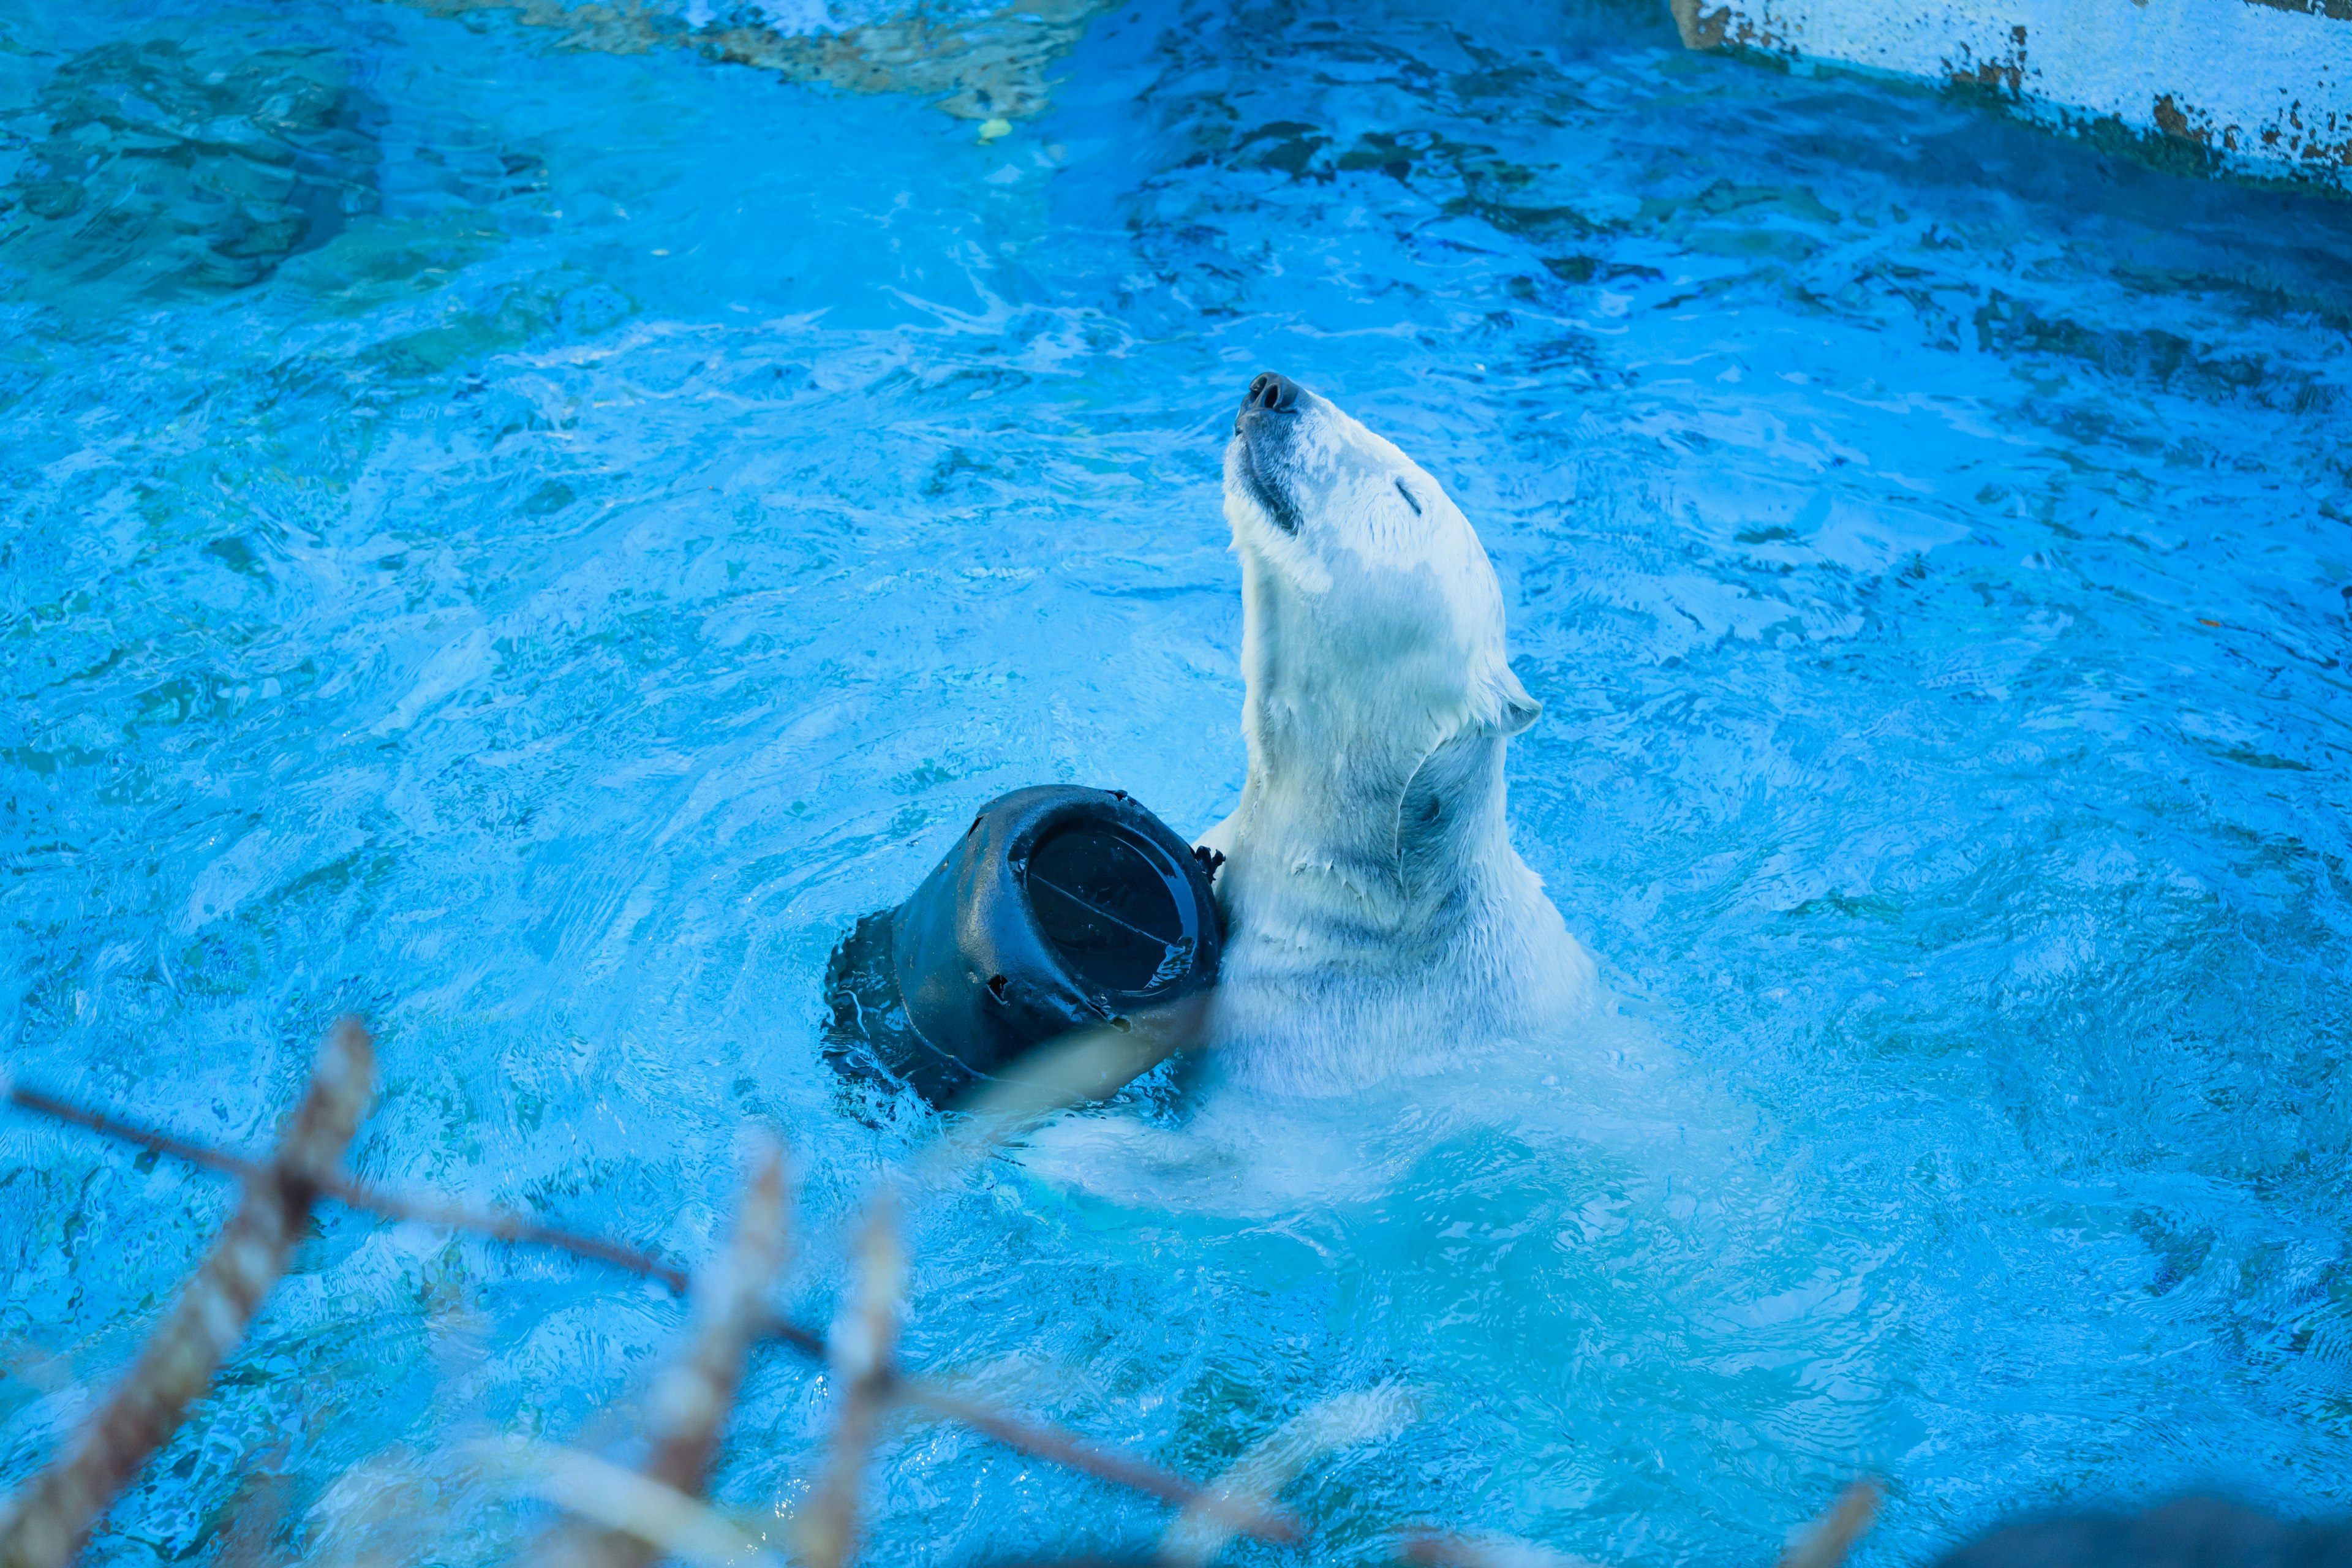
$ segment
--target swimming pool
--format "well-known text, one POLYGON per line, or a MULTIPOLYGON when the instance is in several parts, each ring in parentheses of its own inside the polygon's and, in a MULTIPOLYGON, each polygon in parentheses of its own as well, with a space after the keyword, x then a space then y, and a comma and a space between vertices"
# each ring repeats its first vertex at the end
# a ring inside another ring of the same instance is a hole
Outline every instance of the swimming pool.
MULTIPOLYGON (((1050 100, 997 138, 907 93, 844 91, 625 36, 586 48, 509 12, 7 5, 0 446, 6 525, 8 1061, 26 1079, 257 1150, 338 1011, 375 1020, 385 1082, 354 1158, 368 1178, 506 1204, 697 1260, 725 1225, 745 1128, 775 1128, 793 1150, 805 1218, 791 1301, 822 1319, 842 1284, 845 1218, 924 1128, 845 1117, 817 1054, 824 954, 856 915, 904 896, 982 801, 1049 779, 1124 788, 1195 833, 1239 791, 1238 596, 1217 500, 1221 437, 1253 372, 1283 369, 1392 436, 1461 500, 1504 577, 1517 671, 1548 713, 1512 750, 1515 835, 1620 999, 1608 1026, 1343 1101, 1269 1107, 1282 1148, 1159 1194, 1005 1163, 912 1215, 908 1360, 1202 1475, 1318 1397, 1389 1387, 1420 1417, 1322 1466, 1290 1493, 1330 1559, 1373 1562, 1401 1522, 1504 1531, 1611 1563, 1758 1563, 1857 1472, 1890 1486, 1863 1563, 1910 1563, 2013 1508, 2219 1485, 2298 1512, 2352 1507, 2347 620, 2352 603, 2352 203, 2192 179, 1911 89, 1685 55, 1648 13, 1163 3, 1104 8, 1042 72, 1050 100)), ((318 1561, 498 1559, 542 1519, 454 1457, 488 1433, 614 1443, 683 1308, 591 1267, 331 1214, 206 1408, 117 1508, 94 1556, 139 1563, 203 1551, 252 1468, 291 1476, 284 1549, 318 1561)), ((27 1474, 127 1358, 234 1198, 220 1184, 11 1116, 5 1147, 5 1476, 27 1474)), ((948 1429, 901 1427, 883 1452, 875 1562, 1148 1544, 1160 1510, 948 1429)), ((748 1384, 718 1495, 752 1513, 788 1510, 810 1485, 828 1393, 799 1365, 761 1362, 748 1384)))

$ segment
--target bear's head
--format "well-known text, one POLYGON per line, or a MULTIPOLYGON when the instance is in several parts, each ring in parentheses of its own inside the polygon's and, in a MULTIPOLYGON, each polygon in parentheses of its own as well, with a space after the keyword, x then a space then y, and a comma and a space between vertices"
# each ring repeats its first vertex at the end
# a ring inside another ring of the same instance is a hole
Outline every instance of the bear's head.
POLYGON ((1541 711, 1507 664, 1502 599, 1495 572, 1472 526, 1440 485, 1396 447, 1313 392, 1277 374, 1255 377, 1238 411, 1225 458, 1224 509, 1244 571, 1244 663, 1253 749, 1288 738, 1303 745, 1344 747, 1363 763, 1394 752, 1416 760, 1457 736, 1509 736, 1526 728, 1541 711))
POLYGON ((1276 1086, 1360 1083, 1439 1042, 1543 1027, 1591 992, 1593 967, 1508 841, 1506 745, 1541 713, 1506 661, 1503 596, 1491 563, 1465 517, 1432 477, 1390 442, 1286 376, 1256 376, 1238 410, 1225 457, 1224 508, 1243 571, 1245 778, 1235 810, 1201 840, 1220 860, 1214 887, 1226 929, 1214 1033, 1227 1071, 1276 1086))

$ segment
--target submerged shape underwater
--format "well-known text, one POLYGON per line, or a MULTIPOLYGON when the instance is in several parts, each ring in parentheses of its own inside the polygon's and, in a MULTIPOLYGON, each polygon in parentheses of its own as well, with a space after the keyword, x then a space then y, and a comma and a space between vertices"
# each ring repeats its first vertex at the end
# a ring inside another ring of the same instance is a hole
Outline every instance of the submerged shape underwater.
MULTIPOLYGON (((1366 1090, 1175 1119, 1153 1098, 1079 1116, 910 1213, 906 1361, 1203 1477, 1319 1399, 1385 1390, 1418 1417, 1326 1459, 1287 1493, 1330 1559, 1377 1563, 1402 1523, 1505 1531, 1608 1563, 1758 1563, 1858 1473, 1889 1487, 1862 1563, 1916 1563, 2013 1510, 2216 1487, 2289 1513, 2352 1509, 2346 655, 2352 647, 2352 202, 2189 176, 1926 90, 1686 54, 1649 9, 1167 1, 1102 8, 1050 66, 1051 101, 994 139, 908 92, 856 92, 625 38, 609 48, 494 8, 9 2, 0 7, 0 486, 11 705, 0 745, 10 1069, 186 1135, 263 1150, 333 1015, 372 1019, 384 1082, 352 1157, 366 1180, 510 1205, 694 1263, 723 1235, 747 1129, 781 1133, 803 1184, 793 1307, 820 1321, 842 1294, 848 1216, 931 1124, 910 1101, 853 1116, 820 1056, 826 952, 858 916, 903 898, 989 798, 1044 781, 1126 789, 1187 836, 1229 812, 1242 785, 1238 581, 1219 503, 1223 438, 1253 373, 1285 371, 1391 437, 1460 502, 1501 574, 1513 670, 1545 711, 1508 753, 1513 840, 1602 970, 1607 1011, 1543 1042, 1432 1042, 1427 1069, 1366 1090)), ((112 1509, 92 1560, 145 1563, 207 1550, 254 1471, 287 1477, 286 1552, 320 1562, 499 1559, 545 1517, 463 1459, 472 1439, 520 1433, 617 1452, 683 1304, 592 1265, 330 1212, 197 1417, 112 1509)), ((30 1474, 124 1365, 236 1199, 226 1183, 13 1115, 0 1122, 4 1479, 30 1474)), ((876 1462, 872 1559, 955 1563, 1150 1543, 1160 1508, 946 1427, 902 1425, 876 1462)), ((780 1524, 823 1467, 824 1380, 772 1357, 747 1379, 715 1495, 780 1524)))

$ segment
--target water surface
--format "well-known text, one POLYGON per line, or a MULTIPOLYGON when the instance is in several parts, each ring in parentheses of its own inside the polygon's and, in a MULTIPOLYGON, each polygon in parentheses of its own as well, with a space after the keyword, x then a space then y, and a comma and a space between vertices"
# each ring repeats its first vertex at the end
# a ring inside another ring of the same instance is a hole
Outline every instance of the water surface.
MULTIPOLYGON (((1622 998, 1609 1020, 1493 1056, 1433 1041, 1437 1074, 1359 1100, 1276 1106, 1218 1179, 1068 1181, 1068 1160, 1001 1164, 914 1214, 908 1360, 1202 1475, 1322 1397, 1392 1388, 1421 1418, 1322 1466, 1291 1493, 1330 1561, 1373 1562, 1402 1522, 1504 1531, 1612 1563, 1753 1564, 1859 1471, 1891 1489, 1866 1563, 1910 1563, 2014 1508, 2217 1486, 2299 1511, 2352 1508, 2347 618, 2352 601, 2352 203, 2189 179, 1910 89, 1684 55, 1660 16, 1169 1, 1105 9, 1059 64, 1051 108, 992 143, 915 96, 841 92, 664 47, 608 53, 493 11, 11 3, 0 7, 0 483, 9 707, 0 725, 7 1060, 28 1079, 239 1148, 264 1147, 328 1018, 358 1008, 380 1026, 384 1088, 354 1157, 367 1178, 512 1205, 694 1261, 722 1234, 745 1129, 781 1132, 804 1186, 796 1310, 822 1319, 842 1283, 842 1223, 925 1123, 848 1118, 817 1055, 824 955, 856 914, 902 897, 988 797, 1049 779, 1127 788, 1188 833, 1228 811, 1240 788, 1237 580, 1217 506, 1221 438, 1251 374, 1284 369, 1394 437, 1461 500, 1503 574, 1517 669, 1548 712, 1511 753, 1517 839, 1622 998)), ((209 1404, 111 1514, 94 1562, 203 1556, 252 1470, 288 1475, 287 1556, 487 1563, 543 1518, 457 1458, 467 1439, 523 1432, 626 1457, 646 1372, 684 1320, 666 1295, 591 1267, 331 1213, 209 1404)), ((0 1472, 27 1475, 128 1360, 234 1199, 218 1183, 15 1118, 1 1126, 0 1472)), ((1158 1509, 955 1431, 908 1426, 885 1450, 873 1560, 938 1562, 1149 1544, 1158 1509)), ((780 1359, 754 1370, 717 1489, 752 1514, 789 1510, 821 1464, 825 1385, 780 1359)))

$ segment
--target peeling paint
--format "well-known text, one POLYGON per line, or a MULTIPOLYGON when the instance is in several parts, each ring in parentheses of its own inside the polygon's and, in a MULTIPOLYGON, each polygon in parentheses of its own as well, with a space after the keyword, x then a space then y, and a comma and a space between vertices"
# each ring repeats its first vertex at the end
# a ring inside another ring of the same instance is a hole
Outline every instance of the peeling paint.
POLYGON ((2352 0, 1915 0, 1900 5, 1843 0, 1670 0, 1685 47, 1745 51, 1789 60, 1830 62, 1969 89, 2034 121, 2093 133, 2120 128, 2153 141, 2195 148, 2205 165, 2225 172, 2298 180, 2352 191, 2352 0))

